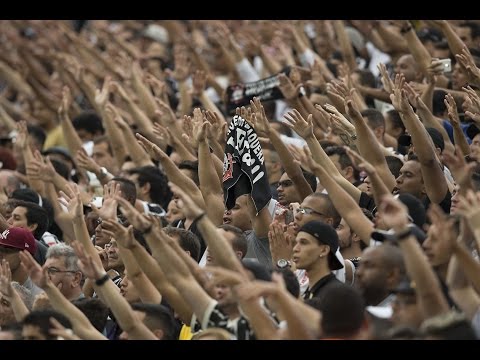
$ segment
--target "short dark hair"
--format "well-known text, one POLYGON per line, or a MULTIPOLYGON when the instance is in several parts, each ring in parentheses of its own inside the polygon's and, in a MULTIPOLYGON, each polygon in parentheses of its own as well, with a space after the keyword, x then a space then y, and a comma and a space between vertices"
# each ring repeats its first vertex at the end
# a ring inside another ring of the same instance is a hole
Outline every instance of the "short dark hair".
POLYGON ((339 157, 339 163, 341 167, 342 170, 349 166, 352 167, 353 171, 353 175, 356 180, 360 180, 360 173, 356 167, 355 167, 347 153, 344 147, 340 146, 330 146, 325 149, 325 151, 326 155, 330 157, 331 156, 338 155, 339 157))
POLYGON ((367 118, 369 127, 374 130, 380 127, 384 127, 385 129, 385 120, 383 114, 379 111, 375 109, 366 109, 360 112, 362 116, 367 118))
POLYGON ((400 170, 404 164, 402 160, 395 156, 393 156, 387 155, 389 156, 385 156, 387 164, 391 173, 394 175, 395 179, 399 177, 400 170))
POLYGON ((68 167, 62 162, 56 159, 50 159, 51 162, 56 172, 65 179, 68 180, 70 180, 70 175, 68 167))
POLYGON ((164 335, 162 340, 176 340, 176 323, 172 313, 168 308, 163 305, 159 304, 137 303, 133 303, 131 306, 133 310, 142 312, 146 314, 144 321, 143 321, 146 326, 152 331, 156 329, 161 329, 164 335))
POLYGON ((402 134, 405 133, 405 126, 400 116, 399 112, 395 109, 392 109, 386 112, 387 116, 388 114, 392 124, 393 129, 394 128, 398 128, 402 129, 402 134))
POLYGON ((313 192, 315 192, 317 187, 317 179, 315 175, 303 169, 302 168, 302 173, 306 181, 307 181, 311 188, 313 192))
POLYGON ((438 90, 434 90, 433 94, 432 105, 432 114, 435 116, 442 116, 446 110, 447 109, 445 103, 445 97, 447 94, 447 92, 441 89, 436 89, 438 90))
POLYGON ((217 227, 224 230, 224 231, 233 233, 235 235, 232 242, 232 248, 236 251, 240 251, 242 254, 242 259, 244 258, 247 252, 248 248, 248 242, 244 232, 239 228, 235 226, 227 224, 223 224, 217 227))
POLYGON ((193 172, 193 177, 192 179, 197 186, 199 185, 198 165, 198 161, 195 161, 183 160, 178 166, 179 169, 185 169, 189 170, 193 172))
POLYGON ((46 134, 44 130, 40 127, 36 125, 27 125, 28 135, 32 137, 41 145, 42 149, 46 139, 46 134))
POLYGON ((15 200, 12 204, 13 208, 16 207, 16 201, 17 200, 21 200, 39 205, 47 212, 49 225, 48 230, 56 230, 52 228, 57 228, 54 218, 54 210, 52 205, 49 199, 42 197, 35 191, 29 188, 25 188, 23 189, 18 189, 14 190, 9 201, 15 200))
POLYGON ((27 210, 25 215, 27 220, 27 225, 37 224, 37 227, 33 233, 33 235, 36 239, 40 239, 47 229, 48 229, 49 225, 48 215, 45 209, 38 205, 32 202, 23 201, 18 199, 15 203, 16 207, 23 207, 27 210))
POLYGON ((76 116, 72 119, 72 124, 75 130, 84 130, 89 133, 93 135, 99 133, 104 134, 105 131, 102 124, 102 120, 100 116, 94 111, 90 110, 87 110, 82 112, 76 116))
POLYGON ((342 218, 336 209, 331 199, 327 194, 317 192, 313 192, 315 193, 308 195, 316 198, 320 198, 324 200, 326 204, 325 215, 332 218, 333 222, 332 226, 335 230, 336 229, 340 223, 342 218))
POLYGON ((325 337, 348 337, 354 335, 362 326, 364 319, 365 304, 361 295, 357 289, 343 283, 327 286, 325 293, 320 302, 320 311, 322 312, 321 325, 325 337))
POLYGON ((122 196, 133 205, 135 205, 136 198, 137 196, 135 182, 134 184, 131 180, 121 177, 115 177, 109 181, 114 181, 120 184, 120 188, 122 193, 122 196))
POLYGON ((179 228, 171 227, 166 227, 164 230, 167 235, 172 236, 179 236, 179 244, 182 249, 190 252, 190 256, 196 261, 198 262, 200 257, 200 241, 198 237, 191 231, 179 228))
POLYGON ((113 153, 108 136, 104 135, 97 137, 93 140, 94 145, 97 145, 106 142, 108 147, 107 150, 109 153, 109 154, 113 156, 113 153))
POLYGON ((109 309, 102 301, 97 298, 83 298, 72 301, 73 304, 87 317, 90 322, 99 332, 103 332, 106 324, 109 313, 109 309))
POLYGON ((168 179, 164 173, 158 168, 154 166, 145 166, 128 170, 129 175, 138 174, 138 182, 140 187, 144 186, 146 183, 150 183, 150 190, 149 194, 151 199, 153 203, 157 203, 166 209, 173 195, 168 185, 168 179))
POLYGON ((287 267, 288 268, 279 269, 274 271, 277 272, 281 274, 285 283, 286 288, 288 292, 296 298, 298 298, 300 294, 300 286, 297 277, 293 271, 287 267))
POLYGON ((56 336, 50 334, 50 331, 53 327, 50 322, 50 318, 54 318, 62 325, 67 328, 72 328, 72 325, 70 321, 66 316, 62 314, 57 311, 49 309, 45 309, 43 310, 35 310, 26 315, 22 323, 23 326, 28 325, 34 326, 39 328, 40 332, 45 336, 47 340, 51 340, 56 339, 56 336))

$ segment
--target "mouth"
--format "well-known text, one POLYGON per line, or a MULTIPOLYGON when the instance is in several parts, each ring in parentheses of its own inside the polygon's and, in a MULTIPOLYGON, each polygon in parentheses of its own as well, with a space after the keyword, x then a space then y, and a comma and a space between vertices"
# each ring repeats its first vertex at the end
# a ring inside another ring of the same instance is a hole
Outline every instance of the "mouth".
POLYGON ((231 218, 227 217, 223 217, 223 224, 230 224, 231 222, 231 218))
POLYGON ((400 189, 396 186, 395 186, 392 191, 392 194, 395 195, 399 193, 400 191, 400 189))

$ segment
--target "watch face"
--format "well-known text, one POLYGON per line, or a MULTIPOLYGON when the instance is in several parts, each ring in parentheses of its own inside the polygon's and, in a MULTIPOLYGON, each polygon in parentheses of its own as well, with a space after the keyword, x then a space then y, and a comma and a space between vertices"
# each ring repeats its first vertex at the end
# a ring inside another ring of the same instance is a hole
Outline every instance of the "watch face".
POLYGON ((277 261, 277 267, 282 268, 284 268, 288 266, 288 261, 284 259, 281 259, 277 261))

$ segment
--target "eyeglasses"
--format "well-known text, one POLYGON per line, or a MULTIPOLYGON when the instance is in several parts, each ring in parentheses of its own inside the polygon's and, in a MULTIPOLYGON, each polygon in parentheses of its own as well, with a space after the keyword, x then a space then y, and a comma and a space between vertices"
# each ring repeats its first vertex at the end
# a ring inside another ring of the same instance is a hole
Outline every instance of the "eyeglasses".
POLYGON ((305 214, 308 215, 315 214, 320 216, 327 217, 326 215, 316 211, 310 208, 306 207, 300 207, 297 209, 297 213, 305 214))
POLYGON ((60 273, 73 273, 71 274, 77 273, 77 271, 67 270, 60 270, 54 267, 50 267, 46 269, 49 275, 54 275, 60 273))
POLYGON ((278 183, 278 187, 289 187, 293 185, 293 184, 292 180, 286 180, 282 181, 279 181, 278 183))

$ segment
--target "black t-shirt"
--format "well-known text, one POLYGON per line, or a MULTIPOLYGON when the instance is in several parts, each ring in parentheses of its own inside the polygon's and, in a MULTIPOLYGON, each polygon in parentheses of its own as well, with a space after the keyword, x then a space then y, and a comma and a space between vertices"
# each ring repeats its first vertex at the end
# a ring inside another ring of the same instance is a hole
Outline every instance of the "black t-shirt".
POLYGON ((322 278, 318 281, 312 286, 307 289, 304 294, 304 301, 313 298, 322 298, 325 291, 327 289, 331 286, 334 286, 343 283, 337 279, 334 273, 330 273, 322 278))
MULTIPOLYGON (((447 189, 447 193, 444 198, 440 203, 439 205, 446 214, 448 214, 450 213, 451 201, 452 195, 450 191, 448 190, 447 189)), ((425 209, 425 211, 428 211, 429 208, 431 203, 430 199, 427 197, 426 196, 423 202, 425 209)))
POLYGON ((370 196, 366 193, 365 192, 361 192, 361 194, 358 205, 359 205, 360 208, 364 208, 370 211, 371 213, 376 207, 376 205, 374 201, 374 198, 370 196))

